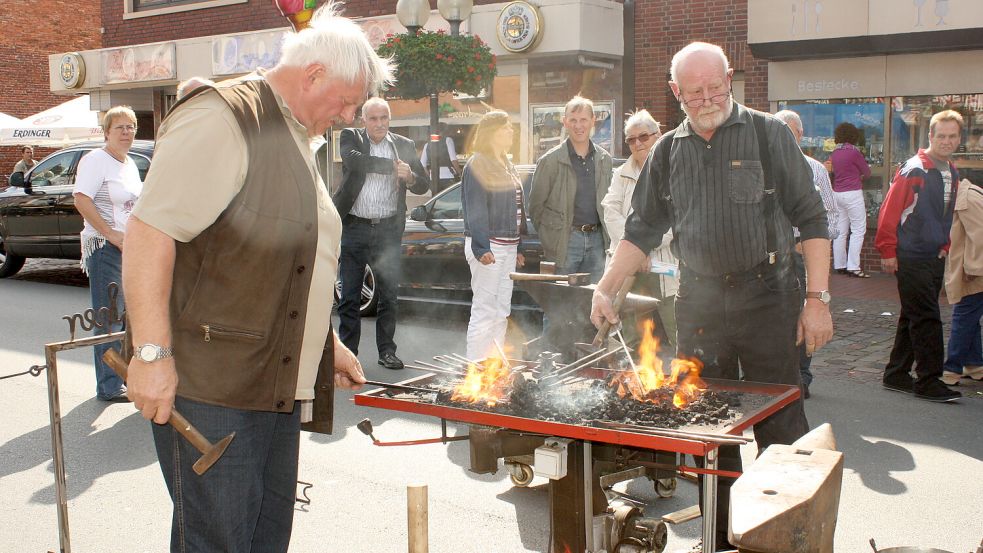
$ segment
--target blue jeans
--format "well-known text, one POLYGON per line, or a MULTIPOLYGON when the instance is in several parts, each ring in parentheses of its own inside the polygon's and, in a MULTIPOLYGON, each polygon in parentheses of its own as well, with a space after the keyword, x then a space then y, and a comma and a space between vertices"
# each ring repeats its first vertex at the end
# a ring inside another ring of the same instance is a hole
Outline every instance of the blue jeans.
POLYGON ((963 297, 953 308, 951 328, 948 344, 948 356, 944 364, 944 370, 961 374, 964 366, 983 366, 983 344, 981 344, 981 328, 980 321, 983 316, 983 292, 963 297))
POLYGON ((166 485, 173 504, 171 551, 175 553, 202 552, 270 553, 287 551, 290 539, 296 494, 300 423, 299 408, 296 404, 292 413, 283 413, 239 410, 192 401, 178 396, 174 406, 213 444, 232 432, 236 435, 224 453, 203 476, 194 473, 192 466, 202 455, 170 425, 152 424, 155 446, 166 485))
MULTIPOLYGON (((87 259, 87 268, 92 306, 96 313, 97 321, 108 321, 108 313, 98 314, 99 309, 111 310, 111 303, 107 291, 107 286, 114 281, 120 286, 116 298, 116 314, 123 315, 124 305, 122 282, 122 254, 118 248, 107 242, 104 246, 95 250, 87 259)), ((97 385, 96 394, 99 399, 107 400, 125 391, 124 381, 102 360, 103 354, 110 348, 114 346, 113 342, 94 346, 94 362, 97 385)), ((106 327, 94 329, 94 335, 102 335, 123 330, 123 323, 114 323, 106 327)))
POLYGON ((400 251, 402 236, 400 214, 373 225, 357 220, 350 216, 344 217, 339 266, 339 274, 341 281, 341 295, 338 307, 339 320, 339 338, 353 353, 358 354, 361 328, 359 311, 365 267, 367 263, 374 271, 377 297, 376 338, 378 354, 395 353, 397 347, 394 341, 397 312, 397 292, 400 279, 400 251))
POLYGON ((572 228, 569 239, 565 264, 562 268, 558 268, 559 274, 590 273, 592 283, 597 283, 603 274, 605 261, 605 252, 603 234, 600 228, 592 232, 585 232, 572 228))

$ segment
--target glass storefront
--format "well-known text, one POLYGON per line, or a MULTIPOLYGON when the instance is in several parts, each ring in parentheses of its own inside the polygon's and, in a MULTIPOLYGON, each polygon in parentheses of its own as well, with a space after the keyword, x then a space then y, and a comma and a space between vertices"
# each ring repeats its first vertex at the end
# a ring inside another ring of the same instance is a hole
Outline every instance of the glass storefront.
POLYGON ((921 148, 928 148, 929 122, 933 114, 946 109, 952 109, 961 113, 964 119, 963 142, 954 158, 962 176, 974 182, 983 184, 983 93, 935 96, 901 96, 881 98, 854 98, 846 99, 781 101, 777 103, 778 109, 790 109, 799 114, 803 122, 804 136, 801 145, 804 153, 825 163, 835 146, 833 136, 835 127, 843 122, 853 123, 862 133, 857 147, 863 152, 872 171, 871 178, 864 183, 864 193, 868 216, 868 226, 875 228, 880 205, 896 169, 921 148))

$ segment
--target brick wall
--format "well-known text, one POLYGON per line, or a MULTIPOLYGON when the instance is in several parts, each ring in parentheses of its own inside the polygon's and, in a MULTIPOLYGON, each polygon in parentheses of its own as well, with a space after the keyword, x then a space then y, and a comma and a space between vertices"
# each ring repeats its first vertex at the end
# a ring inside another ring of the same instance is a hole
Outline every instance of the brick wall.
MULTIPOLYGON (((251 0, 244 4, 237 4, 171 14, 123 20, 123 0, 102 0, 102 16, 105 29, 104 46, 110 47, 222 34, 260 30, 287 26, 287 22, 277 11, 271 0, 251 0)), ((351 17, 368 17, 395 13, 396 0, 350 0, 345 2, 344 14, 351 17)), ((500 0, 476 0, 474 4, 490 4, 500 0)), ((431 0, 431 7, 436 10, 436 0, 431 0)))
MULTIPOLYGON (((100 24, 100 0, 54 0, 43 2, 36 0, 1 0, 0 5, 0 29, 5 29, 0 45, 0 111, 20 119, 67 101, 70 97, 51 95, 48 77, 48 55, 57 53, 101 47, 100 24)), ((0 175, 7 175, 20 157, 20 147, 0 147, 0 175)), ((38 148, 35 152, 36 160, 54 150, 38 148)))
POLYGON ((683 2, 676 0, 637 0, 635 4, 635 102, 638 108, 647 108, 656 119, 673 128, 682 120, 683 115, 667 84, 671 59, 674 53, 690 42, 698 40, 718 44, 725 50, 734 69, 745 73, 745 103, 750 107, 767 111, 767 62, 755 59, 747 46, 747 0, 690 0, 683 2))

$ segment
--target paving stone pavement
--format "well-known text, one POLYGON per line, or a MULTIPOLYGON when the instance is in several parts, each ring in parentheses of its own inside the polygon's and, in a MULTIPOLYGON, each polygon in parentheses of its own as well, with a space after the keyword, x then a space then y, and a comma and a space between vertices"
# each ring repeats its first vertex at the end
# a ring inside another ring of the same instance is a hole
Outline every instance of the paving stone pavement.
MULTIPOLYGON (((867 280, 836 274, 830 275, 830 289, 833 296, 831 307, 834 325, 834 339, 813 356, 812 370, 816 378, 871 383, 878 383, 893 345, 900 305, 897 297, 896 280, 891 276, 877 273, 867 280)), ((88 286, 87 277, 80 271, 77 260, 29 259, 22 270, 12 278, 82 287, 88 286)), ((964 378, 957 388, 966 396, 983 397, 983 383, 964 378)), ((946 341, 948 338, 952 308, 943 295, 940 302, 946 341)))

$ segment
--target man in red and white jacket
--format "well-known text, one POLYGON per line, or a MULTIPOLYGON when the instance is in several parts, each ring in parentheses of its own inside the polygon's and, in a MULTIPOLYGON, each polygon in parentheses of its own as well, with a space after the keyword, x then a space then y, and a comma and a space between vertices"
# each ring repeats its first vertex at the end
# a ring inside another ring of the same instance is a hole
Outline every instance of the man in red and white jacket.
POLYGON ((944 259, 947 254, 958 180, 958 173, 950 158, 960 144, 963 121, 959 112, 947 110, 936 114, 930 119, 929 149, 920 150, 899 169, 881 206, 875 243, 882 257, 883 271, 896 274, 901 307, 895 342, 882 379, 884 388, 914 395, 921 399, 946 402, 958 399, 962 395, 950 389, 939 380, 943 372, 944 350, 943 331, 938 300, 944 277, 944 259), (910 374, 913 366, 917 376, 914 380, 910 374))

